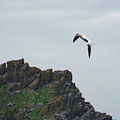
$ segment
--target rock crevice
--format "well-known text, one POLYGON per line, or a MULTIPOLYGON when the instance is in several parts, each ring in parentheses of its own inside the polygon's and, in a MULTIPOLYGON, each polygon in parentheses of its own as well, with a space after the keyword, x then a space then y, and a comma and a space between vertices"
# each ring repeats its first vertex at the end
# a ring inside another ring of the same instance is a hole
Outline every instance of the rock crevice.
POLYGON ((7 120, 9 119, 14 120, 23 120, 21 119, 30 120, 38 119, 53 120, 112 120, 111 116, 104 113, 98 112, 95 111, 93 106, 88 102, 85 102, 85 100, 82 96, 82 94, 72 81, 72 74, 71 72, 67 70, 63 71, 53 71, 52 69, 42 70, 38 68, 34 67, 30 67, 28 63, 24 63, 24 59, 19 59, 21 60, 15 60, 9 61, 6 63, 0 65, 0 115, 0 119, 7 120))

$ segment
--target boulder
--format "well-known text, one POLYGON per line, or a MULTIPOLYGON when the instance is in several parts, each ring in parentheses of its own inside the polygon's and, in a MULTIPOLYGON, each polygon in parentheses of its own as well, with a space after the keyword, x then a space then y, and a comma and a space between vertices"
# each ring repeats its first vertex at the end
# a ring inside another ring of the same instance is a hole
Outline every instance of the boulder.
POLYGON ((19 68, 20 66, 21 68, 24 63, 24 59, 19 59, 21 60, 16 60, 8 61, 7 64, 7 71, 13 71, 19 68))
POLYGON ((25 75, 25 71, 20 71, 18 72, 17 73, 17 78, 19 79, 23 79, 25 75))
POLYGON ((11 71, 13 72, 8 72, 8 76, 9 82, 17 82, 17 77, 18 79, 17 74, 19 72, 15 71, 11 71))
POLYGON ((36 90, 39 84, 39 79, 35 79, 29 86, 30 89, 32 89, 36 90))
POLYGON ((30 68, 28 63, 25 63, 25 65, 24 63, 20 69, 20 71, 28 71, 29 69, 30 68))
POLYGON ((110 115, 106 115, 106 113, 104 113, 96 112, 96 120, 98 119, 99 120, 112 120, 112 117, 110 115))
MULTIPOLYGON (((89 111, 83 112, 82 118, 81 116, 80 120, 93 120, 94 116, 95 116, 95 112, 93 107, 88 110, 89 111)), ((98 120, 99 120, 99 119, 98 118, 98 120)), ((102 120, 102 119, 101 118, 101 120, 102 120)))
POLYGON ((41 109, 40 114, 40 116, 45 116, 49 114, 50 115, 52 114, 50 113, 55 113, 57 109, 59 109, 61 105, 64 105, 64 100, 65 100, 63 96, 59 96, 57 97, 53 97, 51 101, 47 103, 47 105, 41 109))
POLYGON ((36 76, 41 73, 41 70, 35 67, 30 67, 29 70, 29 74, 30 76, 28 77, 35 76, 36 76))
POLYGON ((46 71, 42 71, 41 76, 41 80, 39 80, 46 84, 50 82, 51 80, 52 82, 52 69, 47 69, 46 71))
POLYGON ((70 71, 66 70, 65 69, 64 74, 65 80, 71 83, 72 83, 72 73, 70 71))
POLYGON ((8 74, 4 74, 4 75, 0 77, 0 85, 4 84, 8 82, 8 74))
POLYGON ((22 67, 24 63, 24 59, 22 58, 23 59, 13 61, 15 62, 15 67, 22 67))
POLYGON ((28 87, 34 80, 34 76, 29 78, 27 77, 22 78, 24 79, 19 79, 20 83, 21 83, 23 88, 28 87))
POLYGON ((59 80, 61 76, 58 71, 54 71, 52 75, 52 80, 57 80, 58 81, 59 80))
POLYGON ((21 87, 21 83, 9 83, 9 90, 12 91, 16 91, 21 90, 22 86, 21 87))

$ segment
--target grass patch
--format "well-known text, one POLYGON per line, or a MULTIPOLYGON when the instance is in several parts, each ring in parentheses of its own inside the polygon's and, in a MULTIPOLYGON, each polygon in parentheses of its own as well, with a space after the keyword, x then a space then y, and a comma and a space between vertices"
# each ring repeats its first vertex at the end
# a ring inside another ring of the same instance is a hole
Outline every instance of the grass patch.
POLYGON ((32 112, 31 117, 32 115, 34 119, 39 120, 43 120, 43 119, 39 114, 41 110, 51 98, 49 92, 50 91, 52 90, 47 86, 43 86, 45 87, 40 87, 36 92, 34 95, 35 99, 34 100, 35 105, 39 105, 40 101, 42 104, 43 105, 34 112, 32 112), (37 92, 38 95, 36 95, 37 92))
MULTIPOLYGON (((21 119, 27 119, 28 116, 28 118, 36 120, 43 120, 43 119, 39 114, 41 110, 51 98, 49 92, 50 90, 51 92, 51 88, 49 86, 45 86, 41 87, 37 90, 36 91, 32 91, 29 89, 24 89, 23 92, 22 92, 18 94, 14 94, 14 92, 12 92, 8 91, 8 84, 0 86, 0 112, 1 112, 5 113, 2 115, 7 116, 9 117, 7 118, 13 118, 18 114, 22 112, 21 117, 21 119), (34 109, 33 111, 29 111, 30 109, 34 109), (7 105, 10 103, 12 103, 12 105, 7 105), (25 117, 26 116, 27 114, 27 117, 25 117)), ((0 117, 1 119, 1 114, 0 117)))

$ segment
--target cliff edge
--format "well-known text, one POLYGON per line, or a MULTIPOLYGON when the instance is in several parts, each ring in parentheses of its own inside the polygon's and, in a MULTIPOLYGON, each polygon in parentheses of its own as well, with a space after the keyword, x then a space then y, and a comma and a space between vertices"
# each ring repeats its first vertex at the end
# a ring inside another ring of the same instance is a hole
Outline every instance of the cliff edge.
POLYGON ((30 67, 28 63, 24 63, 24 59, 19 59, 21 60, 15 60, 9 61, 6 63, 0 65, 0 120, 112 120, 112 118, 110 115, 106 115, 106 113, 96 112, 93 107, 89 102, 85 102, 85 100, 82 96, 82 94, 72 81, 72 74, 71 72, 67 70, 63 71, 53 71, 52 69, 44 70, 34 67, 30 67))

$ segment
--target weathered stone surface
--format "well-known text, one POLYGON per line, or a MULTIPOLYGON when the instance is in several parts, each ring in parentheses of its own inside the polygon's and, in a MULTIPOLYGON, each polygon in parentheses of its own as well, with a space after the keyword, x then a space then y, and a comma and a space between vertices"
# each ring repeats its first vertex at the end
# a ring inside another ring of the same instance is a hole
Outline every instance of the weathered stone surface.
POLYGON ((113 118, 109 115, 105 115, 107 114, 105 113, 96 112, 96 119, 97 120, 97 119, 100 120, 111 120, 113 118), (100 119, 98 119, 98 118, 99 118, 100 119))
POLYGON ((23 88, 27 87, 34 81, 34 77, 30 77, 30 78, 25 77, 22 79, 20 79, 20 83, 21 83, 23 88))
POLYGON ((26 119, 30 120, 34 119, 36 120, 36 118, 31 118, 33 114, 43 118, 45 120, 112 120, 112 117, 103 113, 97 112, 95 111, 93 106, 88 102, 85 102, 85 100, 82 96, 82 94, 76 86, 75 83, 72 83, 72 74, 71 72, 67 70, 63 71, 53 71, 52 69, 42 70, 38 68, 34 67, 30 67, 28 63, 24 63, 24 59, 19 59, 21 60, 14 60, 7 62, 7 69, 6 67, 6 63, 0 65, 0 86, 5 85, 7 86, 3 88, 1 86, 0 89, 0 96, 4 98, 0 98, 0 111, 2 111, 4 109, 1 107, 3 102, 6 104, 5 111, 7 107, 11 108, 6 113, 2 112, 0 112, 0 118, 2 120, 9 120, 7 119, 15 120, 19 120, 26 119), (21 97, 25 98, 23 102, 23 104, 18 105, 15 110, 15 108, 14 107, 21 97), (13 103, 13 98, 11 98, 11 96, 15 97, 16 101, 14 102, 13 103), (8 85, 8 90, 7 88, 8 85), (26 95, 25 93, 26 90, 26 95), (25 102, 27 101, 28 103, 25 102))
POLYGON ((32 89, 36 90, 39 84, 39 79, 35 79, 29 86, 31 90, 32 89))
POLYGON ((81 118, 79 119, 84 120, 92 120, 94 118, 95 112, 93 107, 91 108, 83 114, 81 118))
POLYGON ((41 76, 41 81, 46 84, 50 82, 52 79, 52 69, 49 69, 45 71, 42 71, 41 76))
POLYGON ((25 65, 24 63, 20 69, 19 67, 20 71, 28 71, 29 69, 30 68, 28 63, 25 63, 25 65))
POLYGON ((18 71, 20 72, 16 72, 17 78, 18 79, 23 79, 25 75, 25 71, 18 71))
POLYGON ((62 105, 64 105, 64 100, 65 100, 63 96, 59 96, 57 97, 53 97, 51 101, 48 103, 47 104, 45 107, 44 106, 40 112, 40 115, 43 116, 49 114, 50 116, 51 113, 55 113, 58 108, 62 105))
POLYGON ((11 91, 15 91, 23 89, 22 88, 21 83, 9 83, 9 90, 11 91))
POLYGON ((8 74, 4 74, 4 75, 0 77, 0 85, 7 83, 8 79, 8 74))
POLYGON ((6 71, 6 63, 2 64, 0 66, 0 76, 4 75, 6 71))
POLYGON ((30 77, 34 75, 35 76, 36 76, 41 73, 41 70, 35 67, 30 67, 29 70, 30 74, 29 72, 30 77))
POLYGON ((21 60, 16 60, 8 61, 7 64, 7 71, 12 71, 18 69, 20 66, 21 68, 24 63, 24 59, 19 59, 21 60))

